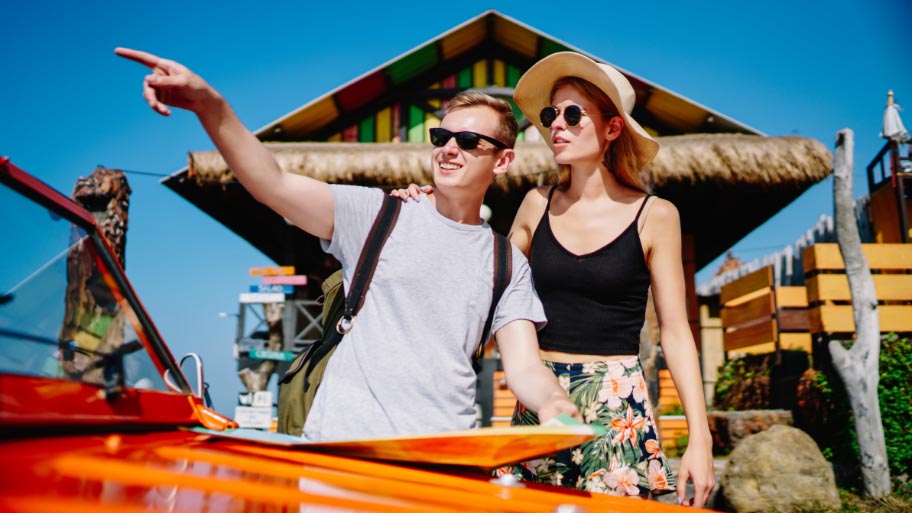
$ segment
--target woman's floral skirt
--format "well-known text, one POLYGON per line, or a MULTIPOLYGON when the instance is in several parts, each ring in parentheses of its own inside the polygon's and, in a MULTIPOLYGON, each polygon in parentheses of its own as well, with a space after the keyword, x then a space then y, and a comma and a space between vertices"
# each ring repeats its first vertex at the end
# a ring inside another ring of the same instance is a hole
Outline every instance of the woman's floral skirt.
MULTIPOLYGON (((674 492, 675 480, 670 471, 666 457, 661 449, 640 361, 637 355, 622 359, 575 364, 543 362, 554 372, 587 423, 597 422, 608 428, 608 434, 578 446, 548 456, 499 469, 496 473, 513 473, 524 480, 572 487, 586 491, 628 496, 657 495, 674 492)), ((512 425, 538 425, 538 419, 536 414, 518 403, 512 419, 512 425)))

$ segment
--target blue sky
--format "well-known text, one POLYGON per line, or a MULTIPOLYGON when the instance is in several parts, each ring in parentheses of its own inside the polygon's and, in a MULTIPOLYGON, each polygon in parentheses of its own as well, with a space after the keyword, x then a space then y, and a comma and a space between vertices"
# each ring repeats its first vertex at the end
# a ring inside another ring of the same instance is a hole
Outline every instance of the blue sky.
MULTIPOLYGON (((162 175, 184 167, 188 152, 213 148, 193 116, 182 112, 165 119, 148 110, 139 93, 144 69, 112 55, 114 46, 139 48, 180 61, 206 78, 230 100, 247 126, 256 129, 332 89, 491 8, 770 135, 799 135, 818 139, 831 149, 836 131, 846 127, 855 130, 855 194, 865 194, 864 167, 882 145, 879 133, 887 90, 894 89, 898 103, 912 106, 912 67, 908 65, 912 41, 908 28, 912 7, 907 0, 720 2, 577 2, 555 11, 553 3, 472 1, 416 4, 406 7, 384 2, 177 2, 167 0, 151 3, 114 1, 52 2, 40 0, 5 4, 0 54, 4 76, 0 83, 0 154, 68 195, 77 177, 90 173, 96 165, 162 175)), ((127 273, 176 356, 193 350, 203 356, 217 409, 231 413, 241 386, 235 375, 231 349, 235 323, 216 314, 237 311, 237 295, 255 281, 246 274, 249 267, 273 264, 260 253, 148 175, 129 173, 132 190, 127 248, 127 273)), ((793 242, 824 213, 832 214, 832 178, 814 187, 732 249, 745 262, 793 242)), ((700 283, 719 266, 716 260, 697 275, 700 283)))

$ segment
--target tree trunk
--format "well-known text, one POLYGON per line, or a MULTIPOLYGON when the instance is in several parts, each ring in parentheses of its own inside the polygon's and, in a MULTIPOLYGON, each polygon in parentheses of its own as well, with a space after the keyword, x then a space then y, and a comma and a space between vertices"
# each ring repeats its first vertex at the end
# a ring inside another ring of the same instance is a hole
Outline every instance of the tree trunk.
POLYGON ((856 340, 850 349, 846 350, 838 341, 830 341, 829 347, 834 367, 844 383, 854 415, 865 495, 871 497, 882 497, 891 494, 891 484, 878 396, 880 332, 876 293, 870 271, 863 252, 854 214, 852 178, 853 168, 853 132, 849 129, 843 129, 837 135, 834 163, 834 198, 835 220, 839 248, 843 258, 850 287, 856 331, 856 340))
MULTIPOLYGON (((284 303, 268 303, 263 305, 269 333, 266 349, 273 351, 281 351, 283 347, 283 336, 282 331, 283 325, 284 303)), ((248 392, 265 391, 271 376, 276 370, 277 364, 276 360, 264 360, 255 370, 243 369, 237 373, 248 392)))

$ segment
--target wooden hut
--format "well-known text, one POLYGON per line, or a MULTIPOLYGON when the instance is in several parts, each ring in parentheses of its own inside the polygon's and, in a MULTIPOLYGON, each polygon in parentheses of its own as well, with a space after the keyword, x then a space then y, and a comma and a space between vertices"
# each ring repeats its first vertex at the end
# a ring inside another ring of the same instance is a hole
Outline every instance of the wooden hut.
MULTIPOLYGON (((289 113, 255 132, 259 138, 269 143, 284 169, 331 182, 391 187, 431 181, 428 129, 439 124, 445 100, 464 90, 475 89, 508 99, 520 75, 542 56, 565 50, 581 51, 495 11, 488 11, 289 113)), ((662 145, 657 158, 643 173, 657 194, 672 201, 681 212, 690 317, 695 335, 699 335, 693 279, 696 271, 738 241, 831 172, 831 155, 819 141, 799 137, 767 137, 754 129, 622 69, 638 94, 633 114, 662 145)), ((281 265, 293 265, 307 273, 321 269, 325 258, 316 241, 253 199, 235 180, 216 152, 191 152, 188 166, 165 179, 163 183, 238 234, 281 265)), ((516 108, 521 129, 516 160, 509 175, 497 181, 485 200, 493 211, 492 226, 505 233, 527 188, 556 181, 556 165, 534 128, 516 108)))

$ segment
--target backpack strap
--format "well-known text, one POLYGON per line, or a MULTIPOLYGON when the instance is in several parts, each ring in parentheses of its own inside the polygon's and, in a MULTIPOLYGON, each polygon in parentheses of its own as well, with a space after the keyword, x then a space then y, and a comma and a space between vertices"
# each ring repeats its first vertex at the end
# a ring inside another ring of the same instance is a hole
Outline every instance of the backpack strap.
POLYGON ((349 291, 346 297, 342 316, 336 326, 336 331, 343 335, 352 329, 353 320, 362 307, 370 282, 375 271, 379 255, 395 224, 401 208, 401 200, 387 195, 375 220, 368 235, 356 266, 349 291))
POLYGON ((492 300, 485 325, 482 333, 482 337, 473 356, 473 360, 477 363, 483 358, 485 346, 491 335, 490 333, 496 308, 507 286, 510 282, 512 277, 512 246, 508 239, 502 235, 492 231, 494 238, 494 275, 492 300))

